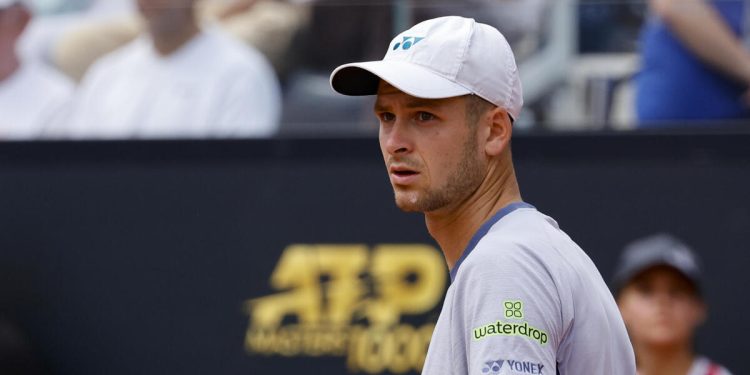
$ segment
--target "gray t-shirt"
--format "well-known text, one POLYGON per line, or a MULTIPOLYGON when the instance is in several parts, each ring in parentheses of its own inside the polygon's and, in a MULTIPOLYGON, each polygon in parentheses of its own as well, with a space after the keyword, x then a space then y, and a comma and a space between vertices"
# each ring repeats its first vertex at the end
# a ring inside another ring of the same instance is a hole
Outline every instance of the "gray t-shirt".
POLYGON ((514 203, 504 208, 480 228, 451 272, 452 282, 431 340, 422 375, 542 374, 581 375, 585 374, 608 375, 632 375, 636 374, 634 354, 616 303, 593 262, 558 226, 554 220, 540 213, 532 206, 525 203, 514 203))

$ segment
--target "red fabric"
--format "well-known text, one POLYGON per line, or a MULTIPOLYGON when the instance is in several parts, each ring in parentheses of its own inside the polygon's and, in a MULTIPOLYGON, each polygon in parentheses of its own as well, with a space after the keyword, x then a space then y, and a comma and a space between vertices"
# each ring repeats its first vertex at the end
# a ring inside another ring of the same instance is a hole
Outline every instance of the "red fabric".
POLYGON ((709 366, 708 370, 707 375, 720 375, 720 372, 721 368, 717 364, 711 363, 709 366))

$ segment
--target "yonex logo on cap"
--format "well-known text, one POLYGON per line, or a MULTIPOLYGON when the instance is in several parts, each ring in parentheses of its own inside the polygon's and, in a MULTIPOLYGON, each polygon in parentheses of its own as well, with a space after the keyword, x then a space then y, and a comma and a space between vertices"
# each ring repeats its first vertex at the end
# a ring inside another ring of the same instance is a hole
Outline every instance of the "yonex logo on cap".
POLYGON ((404 50, 409 50, 412 46, 417 44, 419 42, 425 38, 423 37, 414 37, 404 36, 402 42, 398 42, 393 46, 393 50, 396 50, 400 48, 404 50))

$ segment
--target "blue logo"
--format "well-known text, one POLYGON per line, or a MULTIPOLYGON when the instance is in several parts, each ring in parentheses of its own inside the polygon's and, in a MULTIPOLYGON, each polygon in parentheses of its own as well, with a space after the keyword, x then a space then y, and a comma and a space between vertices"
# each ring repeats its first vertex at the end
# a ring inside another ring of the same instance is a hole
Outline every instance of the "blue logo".
POLYGON ((404 36, 402 42, 398 42, 394 45, 393 50, 396 50, 400 48, 404 50, 408 50, 419 42, 425 38, 423 37, 414 37, 404 36))
POLYGON ((499 360, 489 361, 485 362, 482 371, 483 374, 499 374, 501 368, 502 368, 504 361, 503 359, 497 359, 499 360))
POLYGON ((524 361, 510 360, 499 359, 483 362, 482 373, 488 375, 498 375, 504 367, 508 369, 503 373, 508 374, 535 374, 533 375, 543 374, 544 364, 539 363, 524 361))

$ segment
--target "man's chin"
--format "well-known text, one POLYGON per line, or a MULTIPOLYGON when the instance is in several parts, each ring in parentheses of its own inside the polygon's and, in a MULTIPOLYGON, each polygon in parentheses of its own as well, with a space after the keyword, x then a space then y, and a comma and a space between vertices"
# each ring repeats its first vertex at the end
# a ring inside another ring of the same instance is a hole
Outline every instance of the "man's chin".
POLYGON ((395 202, 398 208, 405 212, 421 212, 422 210, 420 209, 418 197, 414 194, 407 194, 395 192, 395 202))
POLYGON ((422 212, 418 208, 412 205, 408 204, 403 204, 397 201, 396 204, 399 209, 404 212, 422 212))

